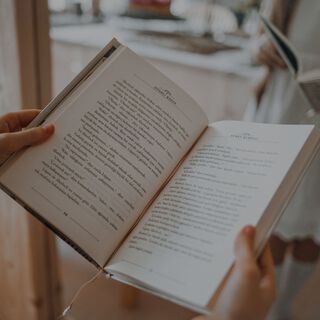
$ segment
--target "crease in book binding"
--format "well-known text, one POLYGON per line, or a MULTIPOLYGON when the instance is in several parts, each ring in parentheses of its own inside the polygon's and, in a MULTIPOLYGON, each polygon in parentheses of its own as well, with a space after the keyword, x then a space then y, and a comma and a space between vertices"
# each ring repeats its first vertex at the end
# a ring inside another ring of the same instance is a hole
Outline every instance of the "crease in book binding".
POLYGON ((197 143, 202 137, 208 128, 208 125, 201 133, 199 136, 188 150, 169 175, 167 179, 164 181, 162 185, 155 194, 152 198, 143 209, 138 217, 135 222, 119 243, 118 245, 110 256, 105 263, 103 267, 105 269, 107 266, 119 249, 121 247, 128 237, 145 215, 154 202, 159 196, 164 189, 169 183, 181 166, 193 149, 194 147, 197 143))

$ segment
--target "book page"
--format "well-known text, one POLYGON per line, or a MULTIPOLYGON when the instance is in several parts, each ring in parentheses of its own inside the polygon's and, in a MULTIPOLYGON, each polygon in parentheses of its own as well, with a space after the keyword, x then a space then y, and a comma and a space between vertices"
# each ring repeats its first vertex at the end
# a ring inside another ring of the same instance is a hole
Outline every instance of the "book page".
POLYGON ((272 125, 226 121, 216 123, 209 127, 181 167, 108 265, 107 269, 110 273, 127 275, 153 288, 191 304, 205 307, 233 262, 233 251, 234 239, 241 228, 248 224, 256 225, 309 135, 314 126, 272 125))
POLYGON ((102 266, 136 220, 141 212, 180 160, 207 125, 207 118, 195 102, 177 86, 144 60, 123 46, 115 53, 115 57, 101 65, 91 77, 48 118, 46 122, 53 122, 56 130, 54 135, 47 143, 28 149, 20 154, 2 170, 0 181, 33 209, 73 241, 102 266))

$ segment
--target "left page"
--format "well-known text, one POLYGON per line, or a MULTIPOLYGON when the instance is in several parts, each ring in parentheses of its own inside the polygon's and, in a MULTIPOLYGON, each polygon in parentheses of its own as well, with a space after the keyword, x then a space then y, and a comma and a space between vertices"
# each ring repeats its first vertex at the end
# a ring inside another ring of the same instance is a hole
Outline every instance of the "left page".
POLYGON ((157 70, 144 60, 122 45, 112 55, 107 61, 103 62, 89 78, 50 115, 45 122, 53 122, 55 126, 55 134, 49 141, 41 145, 28 149, 17 155, 1 169, 0 182, 33 210, 75 243, 101 266, 102 266, 134 223, 143 209, 153 197, 180 160, 207 126, 207 118, 195 101, 157 70))

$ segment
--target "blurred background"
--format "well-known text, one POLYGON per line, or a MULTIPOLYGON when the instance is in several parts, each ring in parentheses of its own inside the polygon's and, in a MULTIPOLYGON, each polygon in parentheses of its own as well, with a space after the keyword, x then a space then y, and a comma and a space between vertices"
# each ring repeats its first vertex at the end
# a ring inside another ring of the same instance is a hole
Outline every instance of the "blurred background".
MULTIPOLYGON (((251 47, 252 40, 258 33, 260 0, 13 0, 0 0, 0 112, 4 113, 20 107, 44 107, 51 98, 60 92, 97 53, 114 37, 146 59, 191 95, 203 108, 211 122, 226 119, 242 120, 246 107, 255 95, 253 88, 267 73, 267 67, 252 62, 251 47)), ((96 273, 96 269, 64 242, 56 238, 46 229, 4 195, 0 194, 0 288, 0 320, 55 320, 62 307, 67 305, 78 288, 96 273)), ((101 277, 96 282, 85 290, 76 303, 68 320, 140 319, 167 320, 190 319, 194 313, 174 304, 101 277)), ((308 288, 301 292, 296 303, 295 312, 296 319, 319 319, 318 294, 314 289, 319 277, 310 279, 308 288)))
POLYGON ((252 66, 246 49, 251 35, 256 33, 258 26, 257 10, 259 6, 259 1, 251 0, 221 0, 217 1, 185 0, 160 0, 156 1, 138 0, 129 1, 121 0, 48 0, 51 14, 51 29, 53 68, 53 83, 54 93, 59 92, 112 37, 116 37, 122 42, 147 59, 164 73, 192 95, 208 113, 210 120, 219 120, 225 118, 240 118, 250 96, 250 84, 260 78, 263 68, 252 66))

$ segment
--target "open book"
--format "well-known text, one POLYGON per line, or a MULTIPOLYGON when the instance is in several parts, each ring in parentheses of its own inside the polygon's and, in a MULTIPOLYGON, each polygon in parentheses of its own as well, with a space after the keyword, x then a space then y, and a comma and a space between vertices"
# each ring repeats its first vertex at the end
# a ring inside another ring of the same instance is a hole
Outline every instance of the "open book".
POLYGON ((316 111, 320 111, 320 69, 305 71, 303 69, 303 64, 296 50, 290 42, 288 38, 273 24, 267 19, 261 15, 261 20, 263 25, 271 40, 274 44, 278 52, 288 67, 292 74, 296 80, 304 95, 307 99, 311 107, 316 111))
POLYGON ((318 149, 320 136, 316 128, 308 125, 272 125, 225 121, 209 124, 206 115, 191 97, 143 59, 113 39, 89 64, 37 117, 30 126, 53 122, 56 128, 55 134, 45 143, 14 154, 0 168, 1 188, 76 249, 97 267, 102 269, 113 278, 169 299, 200 312, 208 312, 213 305, 216 292, 233 263, 233 244, 236 235, 245 224, 257 225, 256 252, 259 253, 318 149))

